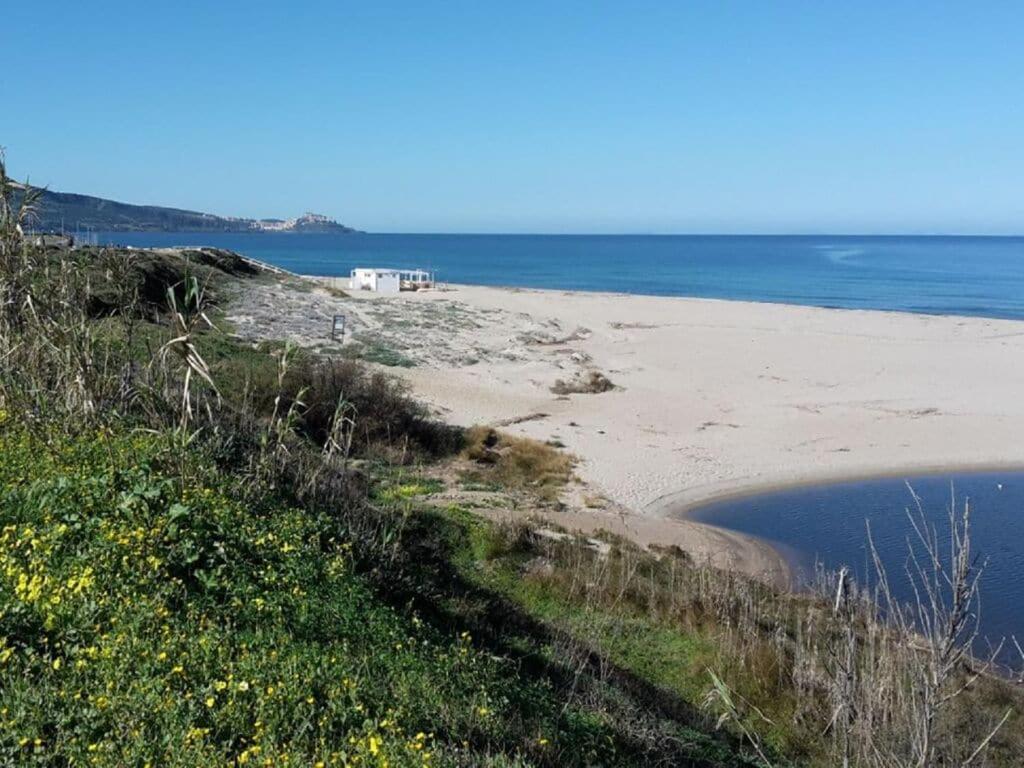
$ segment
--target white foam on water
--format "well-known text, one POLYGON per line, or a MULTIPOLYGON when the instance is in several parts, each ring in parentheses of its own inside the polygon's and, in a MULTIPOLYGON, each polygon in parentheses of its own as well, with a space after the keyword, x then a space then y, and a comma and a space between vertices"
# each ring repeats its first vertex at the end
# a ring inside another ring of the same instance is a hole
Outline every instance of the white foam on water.
POLYGON ((865 266, 861 263, 856 261, 856 257, 864 254, 866 249, 837 246, 825 245, 814 246, 818 250, 823 251, 827 259, 834 264, 845 266, 865 266))

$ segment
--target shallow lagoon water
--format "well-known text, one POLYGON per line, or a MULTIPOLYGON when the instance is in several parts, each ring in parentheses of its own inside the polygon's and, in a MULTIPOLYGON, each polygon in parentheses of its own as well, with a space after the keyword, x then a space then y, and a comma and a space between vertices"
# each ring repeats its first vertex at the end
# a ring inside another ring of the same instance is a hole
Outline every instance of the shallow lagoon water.
POLYGON ((917 541, 906 510, 917 511, 913 494, 919 496, 928 521, 937 528, 940 544, 949 542, 948 510, 954 502, 958 511, 969 501, 973 552, 985 563, 981 584, 981 629, 991 641, 1016 636, 1024 646, 1024 472, 986 472, 867 480, 779 490, 755 496, 714 502, 698 507, 688 516, 692 519, 751 535, 773 544, 790 561, 799 582, 812 578, 816 561, 833 570, 847 564, 862 582, 875 579, 867 537, 867 524, 895 592, 902 601, 913 598, 905 572, 908 555, 908 541, 917 541))

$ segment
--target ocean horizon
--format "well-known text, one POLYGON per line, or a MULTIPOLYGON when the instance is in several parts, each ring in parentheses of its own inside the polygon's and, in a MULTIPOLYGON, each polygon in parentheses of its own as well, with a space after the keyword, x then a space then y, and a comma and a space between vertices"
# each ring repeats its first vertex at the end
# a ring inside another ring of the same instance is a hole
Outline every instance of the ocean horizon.
POLYGON ((605 292, 769 302, 832 308, 880 310, 1024 320, 1024 236, 944 235, 618 235, 350 234, 99 232, 99 242, 146 247, 206 245, 230 249, 302 274, 345 276, 356 266, 433 269, 441 282, 514 287, 605 292))

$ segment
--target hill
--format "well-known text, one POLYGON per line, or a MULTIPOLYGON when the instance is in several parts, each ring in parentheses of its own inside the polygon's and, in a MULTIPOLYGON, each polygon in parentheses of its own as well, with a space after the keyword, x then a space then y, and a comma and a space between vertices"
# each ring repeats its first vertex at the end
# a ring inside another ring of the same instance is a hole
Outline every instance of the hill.
POLYGON ((291 219, 255 219, 219 216, 212 214, 170 207, 130 204, 86 195, 45 190, 43 195, 34 227, 43 231, 72 231, 83 229, 106 231, 227 232, 259 232, 348 233, 357 231, 323 215, 310 213, 291 219))

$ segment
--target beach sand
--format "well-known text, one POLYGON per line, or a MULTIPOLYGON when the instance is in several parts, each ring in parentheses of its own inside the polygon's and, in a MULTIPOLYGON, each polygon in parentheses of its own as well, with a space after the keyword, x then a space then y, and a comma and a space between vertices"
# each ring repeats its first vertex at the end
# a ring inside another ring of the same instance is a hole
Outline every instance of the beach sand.
POLYGON ((410 382, 416 394, 452 424, 493 424, 510 432, 560 444, 580 458, 578 472, 590 494, 605 497, 608 509, 591 512, 577 503, 577 528, 619 527, 643 543, 673 543, 723 566, 780 579, 781 565, 759 545, 682 519, 688 507, 713 498, 790 484, 955 467, 959 469, 1024 465, 1024 322, 831 309, 760 303, 468 286, 389 297, 361 293, 342 299, 320 288, 293 297, 267 296, 274 316, 262 319, 252 307, 235 308, 232 319, 243 335, 289 337, 311 346, 327 346, 326 319, 331 312, 345 312, 357 340, 397 351, 415 366, 390 369, 410 382), (550 390, 557 380, 583 382, 595 370, 616 385, 609 392, 557 395, 550 390))

